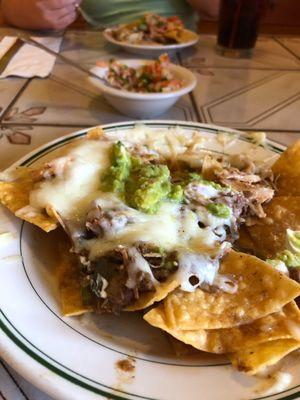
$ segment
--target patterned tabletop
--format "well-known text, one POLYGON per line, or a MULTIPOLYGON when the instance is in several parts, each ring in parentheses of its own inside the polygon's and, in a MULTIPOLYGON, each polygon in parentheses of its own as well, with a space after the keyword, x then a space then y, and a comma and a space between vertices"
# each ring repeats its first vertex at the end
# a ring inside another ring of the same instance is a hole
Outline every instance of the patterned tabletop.
MULTIPOLYGON (((300 39, 292 37, 262 37, 258 41, 253 58, 249 60, 237 60, 220 57, 214 51, 216 36, 202 35, 198 45, 195 49, 184 51, 173 60, 191 69, 197 76, 198 84, 192 94, 183 98, 160 118, 164 119, 196 121, 223 125, 249 131, 266 131, 269 138, 284 144, 290 144, 300 137, 300 118, 297 117, 300 105, 300 39)), ((25 154, 44 143, 81 128, 106 123, 129 120, 107 104, 97 91, 87 80, 85 75, 71 67, 57 61, 50 77, 43 79, 29 79, 11 78, 0 81, 0 169, 5 168, 25 154)), ((106 43, 99 32, 87 30, 83 31, 67 31, 62 42, 61 53, 88 68, 94 65, 96 60, 110 57, 131 58, 129 55, 106 43)), ((51 400, 48 396, 36 389, 0 360, 0 400, 51 400)), ((6 29, 0 29, 1 36, 7 34, 6 29)))

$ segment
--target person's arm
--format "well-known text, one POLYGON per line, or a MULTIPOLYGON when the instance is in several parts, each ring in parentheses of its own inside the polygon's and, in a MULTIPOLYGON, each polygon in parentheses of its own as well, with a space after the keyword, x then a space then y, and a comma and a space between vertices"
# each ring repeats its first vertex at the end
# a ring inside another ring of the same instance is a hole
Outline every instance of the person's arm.
POLYGON ((76 6, 81 0, 2 0, 1 5, 2 13, 6 23, 20 28, 37 30, 50 29, 64 29, 73 22, 77 18, 76 6))
POLYGON ((219 6, 220 0, 186 0, 193 8, 195 10, 200 13, 213 18, 217 18, 219 13, 219 6))

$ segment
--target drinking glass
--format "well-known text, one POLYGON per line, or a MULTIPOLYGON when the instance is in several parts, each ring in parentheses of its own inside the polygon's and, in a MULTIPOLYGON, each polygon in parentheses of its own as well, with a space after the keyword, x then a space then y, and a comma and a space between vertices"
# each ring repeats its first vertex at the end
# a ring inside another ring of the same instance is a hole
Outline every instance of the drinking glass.
POLYGON ((217 53, 224 56, 239 58, 247 58, 251 57, 258 36, 260 21, 264 16, 270 4, 270 0, 221 0, 220 6, 218 32, 217 49, 217 53))

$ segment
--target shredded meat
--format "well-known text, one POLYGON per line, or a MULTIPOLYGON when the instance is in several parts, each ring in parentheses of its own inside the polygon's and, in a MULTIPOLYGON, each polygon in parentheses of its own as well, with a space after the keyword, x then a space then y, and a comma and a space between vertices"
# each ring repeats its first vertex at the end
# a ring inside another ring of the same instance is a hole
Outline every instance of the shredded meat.
POLYGON ((86 219, 86 227, 88 231, 92 233, 96 237, 103 237, 110 234, 113 234, 124 228, 125 225, 130 222, 130 218, 127 216, 125 211, 112 209, 113 210, 103 211, 99 205, 91 209, 88 213, 86 219))
POLYGON ((166 254, 162 254, 158 251, 157 246, 153 245, 150 243, 141 242, 136 245, 143 256, 147 260, 150 265, 154 278, 160 282, 164 281, 173 273, 178 269, 177 257, 177 253, 174 251, 166 254))
MULTIPOLYGON (((141 271, 137 271, 135 278, 135 285, 132 289, 128 287, 128 283, 130 263, 135 261, 129 253, 127 248, 120 247, 101 257, 97 260, 88 263, 84 262, 81 266, 82 276, 83 276, 82 283, 84 288, 89 294, 89 302, 98 313, 110 313, 117 314, 139 297, 143 293, 155 290, 153 280, 147 272, 141 271)), ((163 256, 156 251, 155 246, 140 242, 136 248, 149 264, 154 277, 157 281, 165 281, 178 267, 176 261, 176 253, 172 252, 163 256)), ((86 261, 86 255, 82 255, 82 261, 86 261)))
POLYGON ((239 182, 252 183, 256 183, 261 181, 261 177, 255 174, 244 172, 234 168, 232 168, 228 170, 224 169, 223 171, 218 174, 221 179, 221 181, 227 182, 231 182, 235 183, 236 181, 239 182))
POLYGON ((230 185, 230 184, 234 185, 242 183, 248 184, 260 182, 261 181, 261 177, 255 174, 251 173, 250 174, 233 167, 229 167, 231 168, 225 168, 218 172, 217 171, 217 175, 220 181, 225 185, 230 185))
POLYGON ((274 195, 273 183, 274 179, 272 172, 269 168, 259 169, 255 164, 247 155, 242 154, 230 156, 229 159, 215 158, 211 156, 206 156, 203 161, 201 174, 205 177, 220 182, 222 185, 229 186, 235 191, 241 192, 247 200, 250 213, 250 216, 256 216, 262 219, 265 215, 262 205, 272 199, 274 195))
POLYGON ((221 195, 220 198, 220 202, 221 202, 229 206, 232 210, 232 212, 237 221, 241 222, 241 220, 243 217, 244 212, 248 204, 248 200, 242 193, 236 192, 230 192, 229 194, 221 195))
MULTIPOLYGON (((251 214, 256 216, 258 218, 264 218, 266 215, 262 206, 263 205, 257 202, 255 200, 252 204, 250 201, 249 206, 249 208, 251 212, 251 214)), ((251 222, 252 220, 250 215, 250 217, 249 216, 251 222)), ((248 223, 247 224, 248 226, 248 223)))
POLYGON ((155 151, 148 148, 147 146, 139 144, 135 144, 135 146, 131 149, 131 153, 132 155, 137 157, 145 162, 149 162, 153 164, 165 163, 167 161, 160 154, 155 151))
POLYGON ((230 192, 229 194, 221 195, 219 201, 227 205, 231 208, 233 216, 232 222, 231 226, 227 228, 226 240, 232 243, 238 239, 238 231, 240 224, 245 221, 244 217, 249 203, 247 198, 241 193, 237 192, 230 192))
MULTIPOLYGON (((274 191, 267 179, 263 180, 260 176, 255 174, 246 172, 244 171, 240 171, 236 168, 223 169, 223 170, 217 173, 218 178, 222 184, 230 186, 235 190, 243 193, 248 202, 250 216, 256 216, 259 218, 265 217, 265 213, 261 205, 265 203, 272 199, 274 195, 274 191)), ((249 170, 254 168, 249 166, 249 170)))
POLYGON ((238 170, 243 171, 249 174, 253 174, 256 172, 256 168, 255 164, 247 155, 243 154, 234 154, 236 155, 231 155, 229 161, 231 166, 238 169, 238 170))
POLYGON ((154 290, 153 283, 148 275, 140 271, 136 277, 136 286, 132 290, 126 286, 128 275, 126 268, 126 264, 129 260, 127 252, 125 248, 120 248, 109 253, 95 261, 91 262, 88 268, 84 267, 82 283, 84 288, 89 291, 89 300, 91 304, 98 313, 110 313, 117 314, 135 299, 138 299, 141 293, 154 290), (105 292, 105 296, 100 297, 103 283, 106 282, 105 292))
POLYGON ((125 307, 132 302, 134 298, 134 294, 133 290, 127 288, 125 284, 127 279, 126 271, 122 270, 118 270, 111 278, 108 284, 106 291, 107 297, 103 299, 99 298, 96 301, 96 311, 100 313, 110 313, 117 314, 125 307))

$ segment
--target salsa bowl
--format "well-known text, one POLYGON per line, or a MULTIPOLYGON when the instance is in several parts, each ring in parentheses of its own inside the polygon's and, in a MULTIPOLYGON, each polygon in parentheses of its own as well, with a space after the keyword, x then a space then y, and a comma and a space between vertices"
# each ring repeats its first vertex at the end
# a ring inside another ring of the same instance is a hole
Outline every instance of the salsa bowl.
MULTIPOLYGON (((102 79, 93 78, 89 78, 90 82, 101 91, 101 93, 108 103, 124 115, 134 118, 152 118, 161 115, 176 103, 180 98, 193 90, 196 85, 196 77, 192 72, 185 68, 174 64, 170 64, 169 68, 175 78, 179 79, 184 83, 180 89, 168 92, 150 93, 138 93, 116 88, 105 83, 104 79, 107 69, 97 66, 92 68, 91 71, 102 79)), ((143 65, 154 62, 150 60, 133 59, 129 60, 119 60, 130 67, 137 68, 143 65)))

